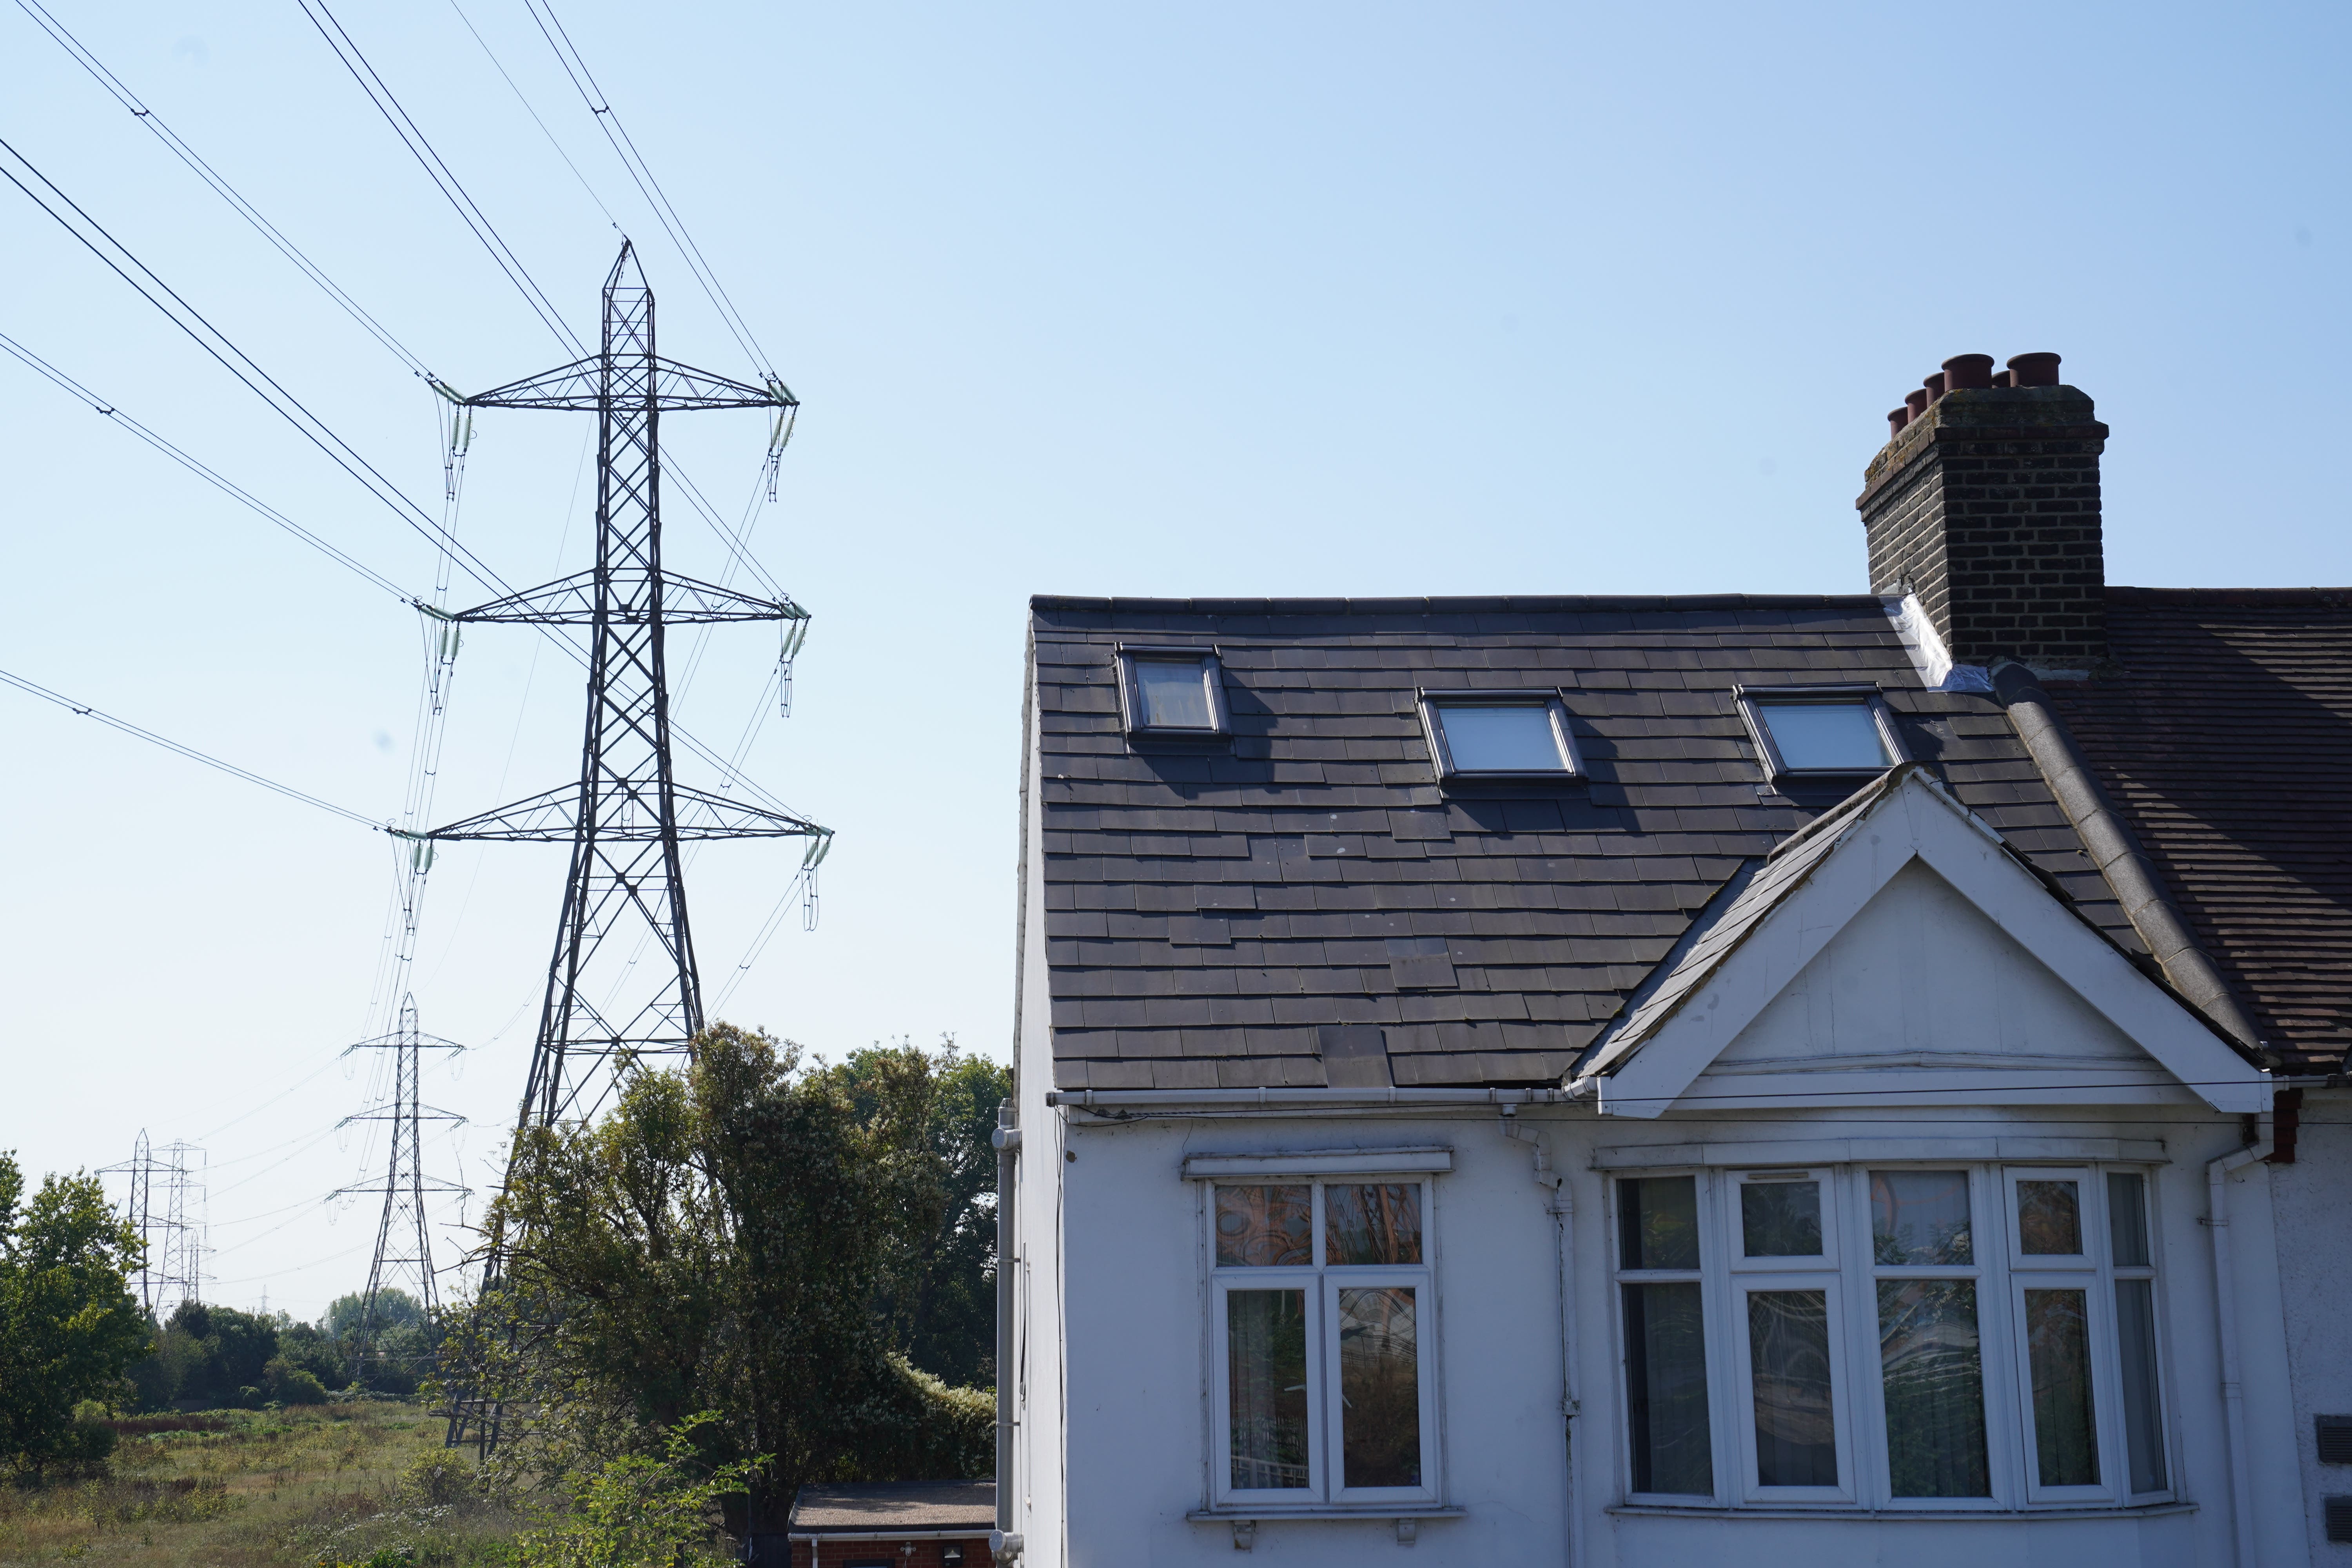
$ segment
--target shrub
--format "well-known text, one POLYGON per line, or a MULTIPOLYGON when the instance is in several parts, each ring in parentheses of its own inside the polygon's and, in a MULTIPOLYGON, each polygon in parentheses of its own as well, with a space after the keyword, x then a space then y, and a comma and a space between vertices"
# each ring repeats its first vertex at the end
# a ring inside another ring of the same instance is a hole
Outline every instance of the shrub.
POLYGON ((331 1397, 328 1390, 313 1372, 303 1366, 292 1364, 282 1357, 272 1360, 264 1369, 265 1383, 271 1397, 285 1405, 322 1405, 328 1403, 331 1397))

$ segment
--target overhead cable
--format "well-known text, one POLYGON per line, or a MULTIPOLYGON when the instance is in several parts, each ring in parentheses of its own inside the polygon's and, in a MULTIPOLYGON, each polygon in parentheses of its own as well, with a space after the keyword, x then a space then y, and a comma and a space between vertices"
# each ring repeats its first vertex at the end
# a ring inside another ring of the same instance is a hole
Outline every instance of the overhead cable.
POLYGON ((421 376, 431 378, 430 369, 329 277, 106 68, 85 46, 34 0, 16 0, 17 4, 132 115, 137 118, 212 189, 371 335, 421 376))
POLYGON ((617 220, 496 55, 457 0, 450 0, 451 6, 488 60, 579 183, 583 189, 616 230, 622 228, 617 220))
POLYGON ((0 347, 82 402, 259 515, 404 604, 413 603, 414 595, 256 497, 93 393, 4 332, 0 334, 0 347))
POLYGON ((7 671, 0 669, 0 681, 74 712, 215 769, 374 830, 382 830, 383 824, 380 821, 247 770, 100 710, 7 671))
POLYGON ((322 0, 297 0, 298 4, 386 121, 547 327, 577 356, 586 357, 587 348, 563 321, 561 313, 455 175, 322 0))
POLYGON ((554 14, 550 0, 525 0, 525 5, 593 116, 728 328, 759 372, 772 378, 773 367, 715 275, 620 121, 609 100, 554 14))
POLYGON ((453 552, 472 576, 495 594, 509 594, 513 590, 483 563, 265 371, 10 144, 0 138, 0 173, 206 352, 407 524, 443 550, 453 552), (26 184, 6 163, 12 161, 47 189, 54 202, 26 184), (130 270, 134 269, 154 285, 152 290, 130 270), (172 302, 157 297, 157 289, 172 302))

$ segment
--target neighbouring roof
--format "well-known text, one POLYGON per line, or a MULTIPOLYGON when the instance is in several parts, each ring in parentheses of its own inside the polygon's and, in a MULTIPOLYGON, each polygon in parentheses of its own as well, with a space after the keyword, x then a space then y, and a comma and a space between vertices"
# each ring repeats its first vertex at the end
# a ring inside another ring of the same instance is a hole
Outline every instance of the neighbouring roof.
POLYGON ((788 1521, 793 1532, 970 1530, 985 1535, 995 1523, 995 1483, 992 1480, 939 1480, 929 1481, 804 1486, 798 1492, 788 1521))
POLYGON ((2352 589, 2223 590, 2109 588, 2110 673, 2085 684, 2048 683, 2050 698, 2167 879, 2171 897, 2289 1070, 2340 1067, 2352 1042, 2352 589))
POLYGON ((1716 596, 1382 600, 1152 600, 1039 597, 1031 602, 1040 840, 1057 1089, 1324 1086, 1323 1028, 1353 1057, 1376 1026, 1398 1086, 1553 1084, 1660 964, 1725 884, 1843 799, 1846 789, 1784 795, 1766 783, 1733 699, 1738 685, 1877 682, 1912 753, 2127 952, 2145 952, 1991 696, 1925 690, 1879 601, 1869 596, 1716 596), (1414 710, 1417 689, 1559 688, 1592 782, 1507 794, 1440 795, 1414 710), (1215 647, 1223 663, 1234 738, 1230 752, 1136 752, 1121 731, 1113 658, 1120 641, 1215 647))

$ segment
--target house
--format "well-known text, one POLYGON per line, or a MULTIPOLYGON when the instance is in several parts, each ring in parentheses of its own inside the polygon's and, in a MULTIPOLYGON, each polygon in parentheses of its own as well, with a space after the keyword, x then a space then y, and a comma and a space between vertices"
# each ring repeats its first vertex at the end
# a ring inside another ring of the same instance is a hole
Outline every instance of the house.
POLYGON ((995 1486, 990 1481, 942 1480, 803 1486, 796 1495, 783 1536, 756 1535, 747 1543, 746 1562, 780 1563, 786 1568, 988 1568, 992 1562, 989 1536, 995 1519, 995 1486))
POLYGON ((1871 595, 1314 600, 1034 599, 1026 702, 1015 1093, 1001 1143, 999 1559, 1037 1568, 1219 1562, 1683 1564, 1699 1562, 2272 1565, 2352 1560, 2352 592, 2120 589, 2105 583, 2098 470, 2107 429, 2049 355, 1958 357, 1895 412, 1859 500, 1871 595))

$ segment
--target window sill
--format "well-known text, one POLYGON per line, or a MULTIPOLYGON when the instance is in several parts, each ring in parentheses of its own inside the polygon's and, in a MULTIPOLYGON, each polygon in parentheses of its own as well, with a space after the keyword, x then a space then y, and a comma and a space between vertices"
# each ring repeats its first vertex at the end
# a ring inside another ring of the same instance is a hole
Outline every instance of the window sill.
POLYGON ((2132 1520, 2197 1512, 2199 1505, 2190 1501, 2170 1501, 2137 1505, 2051 1505, 2016 1509, 1871 1509, 1850 1505, 1762 1505, 1727 1507, 1710 1503, 1688 1506, 1628 1502, 1605 1509, 1610 1516, 1708 1519, 1769 1519, 1810 1521, 1865 1520, 1875 1521, 1953 1523, 1958 1522, 2012 1523, 2028 1520, 2132 1520))
POLYGON ((1468 1511, 1467 1507, 1428 1504, 1314 1504, 1290 1505, 1219 1505, 1190 1511, 1185 1515, 1187 1521, 1200 1523, 1290 1520, 1327 1520, 1423 1521, 1465 1517, 1468 1511))

